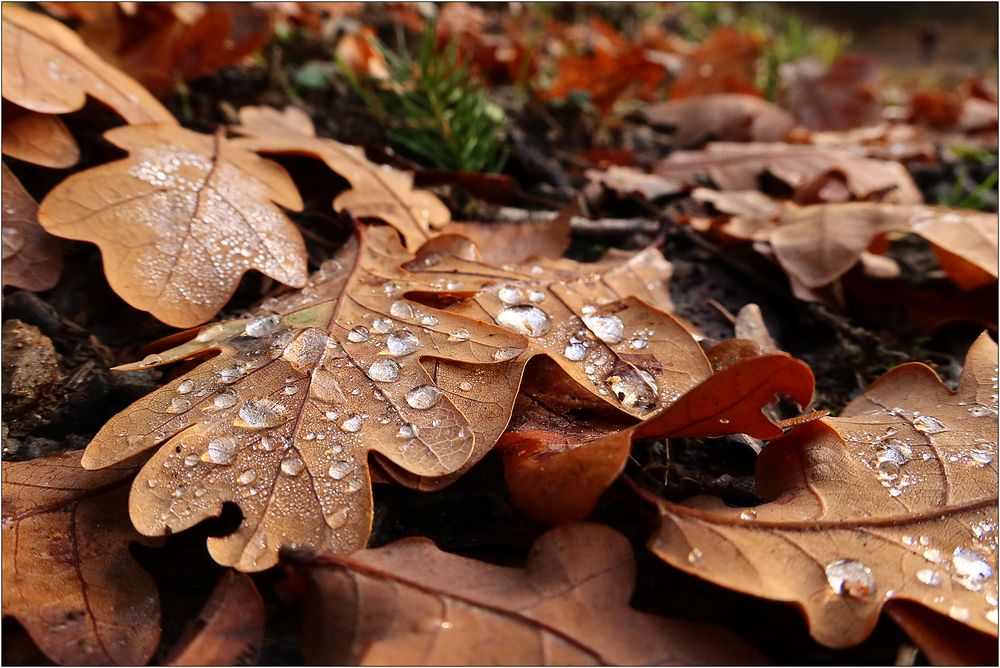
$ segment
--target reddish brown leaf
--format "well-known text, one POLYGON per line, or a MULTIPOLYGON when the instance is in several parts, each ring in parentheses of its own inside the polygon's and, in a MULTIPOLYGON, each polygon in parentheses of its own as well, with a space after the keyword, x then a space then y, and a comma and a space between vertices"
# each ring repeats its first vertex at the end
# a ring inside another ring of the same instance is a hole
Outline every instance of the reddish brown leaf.
POLYGON ((83 107, 87 94, 108 105, 130 123, 148 123, 177 124, 172 115, 139 84, 95 55, 74 32, 57 21, 14 4, 3 4, 3 68, 2 97, 21 107, 42 113, 55 114, 67 113, 83 107))
POLYGON ((39 209, 39 221, 48 232, 66 238, 89 241, 100 246, 110 286, 129 303, 176 327, 189 327, 205 322, 223 307, 245 272, 254 268, 283 283, 300 287, 306 280, 306 252, 300 233, 277 205, 298 211, 302 205, 298 192, 283 167, 242 149, 220 135, 206 136, 171 125, 148 125, 117 128, 105 134, 107 140, 131 153, 128 158, 72 175, 48 194, 39 209))
POLYGON ((649 123, 674 127, 674 145, 681 148, 694 148, 709 140, 741 142, 745 141, 764 142, 782 141, 793 125, 793 119, 788 113, 773 104, 753 95, 720 93, 676 100, 647 107, 641 112, 649 123))
POLYGON ((807 58, 783 65, 780 72, 784 87, 783 100, 786 107, 794 114, 797 121, 809 129, 818 130, 843 130, 879 124, 881 117, 881 110, 873 91, 875 76, 875 69, 871 61, 861 56, 848 54, 841 57, 828 67, 817 59, 807 58))
POLYGON ((45 654, 61 665, 143 665, 152 657, 160 637, 159 603, 155 581, 132 559, 127 545, 140 538, 132 528, 125 513, 129 482, 136 468, 122 465, 94 473, 80 468, 80 451, 22 462, 3 462, 3 612, 19 619, 45 654))
POLYGON ((735 93, 759 96, 762 94, 753 83, 756 77, 756 63, 761 44, 759 37, 746 33, 740 33, 728 27, 724 26, 719 28, 697 49, 687 59, 684 67, 671 89, 671 97, 675 99, 721 93, 735 93))
POLYGON ((243 574, 228 570, 223 576, 197 618, 188 623, 181 637, 164 660, 164 665, 185 666, 201 665, 206 666, 257 665, 264 638, 265 622, 264 603, 251 578, 243 574))
POLYGON ((462 235, 472 240, 477 246, 484 261, 491 264, 516 263, 524 263, 535 257, 548 258, 561 258, 570 243, 570 214, 553 217, 540 222, 508 223, 451 223, 446 229, 446 233, 462 235))
POLYGON ((64 168, 74 165, 79 158, 79 149, 68 129, 57 116, 30 111, 5 101, 3 105, 4 120, 2 134, 2 152, 11 157, 47 167, 64 168))
POLYGON ((830 647, 847 647, 861 642, 871 631, 887 601, 910 600, 984 633, 996 636, 997 508, 997 347, 985 333, 971 347, 957 393, 946 387, 929 367, 918 363, 903 364, 887 373, 844 409, 841 417, 821 419, 794 429, 788 436, 766 445, 757 463, 757 490, 769 502, 752 509, 729 508, 718 499, 702 497, 677 505, 658 498, 662 526, 650 545, 669 564, 732 589, 797 605, 807 615, 813 637, 830 647))
POLYGON ((2 192, 3 198, 2 231, 2 283, 34 291, 46 290, 55 286, 60 276, 63 262, 60 242, 45 232, 37 221, 37 204, 4 163, 2 167, 2 192))
POLYGON ((308 662, 321 664, 408 665, 462 664, 499 665, 740 664, 762 661, 757 652, 736 636, 712 625, 667 619, 635 611, 627 605, 635 578, 633 557, 627 540, 615 531, 598 525, 580 524, 557 528, 542 536, 532 549, 525 569, 501 567, 441 552, 427 539, 413 538, 346 556, 295 557, 290 565, 305 582, 306 604, 304 649, 308 662))

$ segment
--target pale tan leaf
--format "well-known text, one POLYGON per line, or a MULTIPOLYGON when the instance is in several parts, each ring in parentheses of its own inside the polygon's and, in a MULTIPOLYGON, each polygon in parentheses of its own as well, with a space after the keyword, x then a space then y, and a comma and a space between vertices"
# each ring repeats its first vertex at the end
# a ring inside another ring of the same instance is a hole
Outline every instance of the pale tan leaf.
POLYGON ((80 451, 22 462, 3 462, 3 612, 19 619, 43 652, 57 663, 69 665, 143 665, 152 657, 160 637, 160 613, 156 583, 133 559, 127 546, 138 538, 125 513, 129 481, 136 467, 118 466, 94 473, 80 468, 80 451))
POLYGON ((68 129, 57 116, 28 110, 6 102, 3 107, 4 119, 2 134, 2 152, 11 157, 47 167, 62 168, 71 166, 79 160, 79 149, 68 129))
POLYGON ((263 153, 294 154, 307 155, 321 160, 350 183, 353 188, 340 194, 332 203, 336 211, 348 211, 356 218, 381 220, 395 226, 404 237, 408 250, 414 250, 434 235, 434 230, 447 225, 451 218, 447 207, 431 192, 413 189, 413 174, 373 163, 366 158, 363 149, 313 135, 311 123, 307 125, 300 113, 252 107, 240 110, 241 124, 233 130, 250 136, 233 142, 242 148, 263 153))
POLYGON ((306 281, 306 256, 301 234, 276 204, 297 211, 303 204, 288 174, 280 166, 232 144, 221 135, 209 136, 165 124, 115 128, 104 137, 131 154, 125 159, 72 175, 49 193, 41 205, 38 219, 46 230, 60 237, 95 242, 103 253, 105 270, 111 287, 130 304, 173 326, 188 327, 203 323, 218 312, 234 292, 243 273, 254 268, 282 283, 299 287, 306 281))
POLYGON ((63 263, 60 242, 45 232, 37 221, 37 204, 5 164, 2 167, 2 188, 3 202, 2 225, 2 283, 34 291, 46 290, 55 286, 59 279, 63 263))
POLYGON ((773 104, 754 95, 720 93, 694 97, 684 98, 649 106, 642 110, 643 117, 652 124, 675 127, 674 142, 677 148, 694 148, 708 140, 770 142, 781 141, 792 127, 793 119, 790 114, 773 104))
POLYGON ((350 556, 294 556, 291 566, 307 583, 304 651, 309 662, 320 664, 399 665, 534 665, 745 664, 761 662, 762 657, 743 640, 716 626, 643 614, 629 607, 629 595, 635 583, 634 557, 626 538, 609 528, 591 524, 572 524, 551 531, 536 541, 524 569, 497 566, 442 552, 426 539, 406 539, 381 548, 358 552, 350 556))
POLYGON ((769 502, 751 509, 726 507, 719 499, 700 497, 678 505, 657 498, 662 524, 650 545, 670 565, 725 586, 758 596, 795 603, 808 618, 812 636, 830 647, 847 647, 861 642, 873 629, 883 605, 892 600, 911 600, 987 634, 997 634, 997 345, 984 333, 970 349, 957 393, 945 386, 929 367, 915 362, 892 369, 843 410, 842 416, 800 426, 789 435, 764 447, 757 466, 758 490, 769 502))
POLYGON ((58 114, 72 112, 84 106, 87 94, 110 106, 129 123, 177 124, 172 115, 139 84, 104 61, 90 50, 72 30, 51 18, 30 11, 12 3, 4 3, 2 11, 2 60, 3 66, 2 97, 22 107, 41 113, 58 114))
POLYGON ((141 534, 156 535, 179 531, 220 513, 224 502, 237 503, 245 520, 230 536, 209 539, 210 554, 220 563, 250 572, 272 567, 282 544, 343 553, 365 547, 371 530, 372 506, 367 457, 371 451, 413 475, 433 478, 461 468, 473 453, 474 432, 469 423, 489 420, 488 405, 468 406, 464 415, 447 395, 460 391, 446 376, 432 376, 419 360, 426 357, 468 364, 473 372, 500 359, 517 357, 527 344, 521 335, 403 298, 412 288, 428 289, 398 266, 410 259, 392 228, 381 226, 364 229, 360 247, 352 241, 301 290, 265 301, 251 318, 214 323, 192 340, 127 368, 138 368, 219 353, 111 419, 88 446, 83 462, 87 468, 101 468, 159 448, 137 476, 130 499, 130 515, 141 534))
POLYGON ((711 143, 702 151, 676 152, 658 163, 654 172, 663 177, 685 179, 692 182, 699 175, 709 175, 720 190, 759 190, 761 177, 768 174, 791 189, 794 200, 801 203, 853 200, 875 200, 905 204, 922 203, 922 196, 904 167, 897 162, 875 160, 832 149, 815 146, 774 143, 745 143, 711 143))

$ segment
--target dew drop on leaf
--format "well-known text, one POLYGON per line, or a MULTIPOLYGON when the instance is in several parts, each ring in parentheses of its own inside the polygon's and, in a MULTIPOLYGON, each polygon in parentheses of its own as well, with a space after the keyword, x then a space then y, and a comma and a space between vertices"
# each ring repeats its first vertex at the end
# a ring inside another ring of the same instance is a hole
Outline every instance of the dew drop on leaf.
POLYGON ((406 394, 405 399, 408 405, 413 408, 421 410, 425 410, 434 406, 440 401, 441 391, 436 387, 432 385, 421 385, 411 390, 406 394))
POLYGON ((248 429, 263 429, 276 427, 286 421, 286 409, 282 404, 266 399, 249 399, 241 407, 237 417, 234 421, 235 426, 248 429))
POLYGON ((379 359, 372 363, 368 368, 367 375, 373 380, 381 382, 395 382, 399 377, 400 371, 400 367, 398 363, 391 359, 379 359))
POLYGON ((419 339, 408 330, 401 330, 392 333, 387 338, 386 347, 390 354, 396 356, 403 356, 412 353, 418 349, 420 344, 419 339))
POLYGON ((193 380, 187 379, 180 383, 177 387, 177 391, 181 394, 187 394, 193 391, 195 386, 193 380))
POLYGON ((291 476, 295 476, 302 472, 305 466, 302 460, 296 457, 291 458, 287 458, 282 461, 280 467, 281 471, 287 475, 291 476))
POLYGON ((245 335, 252 337, 260 337, 270 335, 279 329, 281 325, 281 320, 279 316, 275 315, 269 315, 256 318, 250 321, 245 328, 245 335))
POLYGON ((519 305, 503 309, 495 318, 496 323, 518 333, 534 338, 543 336, 551 330, 551 319, 547 313, 536 306, 528 305, 519 305))
POLYGON ((606 343, 615 344, 622 341, 624 337, 624 324, 618 316, 612 315, 590 315, 583 318, 584 322, 591 331, 600 339, 606 343))
POLYGON ((869 597, 875 592, 876 588, 875 578, 870 568, 855 560, 839 559, 826 565, 825 570, 829 587, 837 595, 860 599, 869 597))
POLYGON ((350 433, 355 433, 361 430, 364 421, 358 416, 354 416, 343 421, 340 426, 343 431, 350 433))
POLYGON ((235 394, 231 392, 225 392, 216 396, 213 400, 214 406, 219 409, 226 409, 235 406, 238 400, 235 394))
POLYGON ((351 465, 345 461, 338 461, 330 466, 329 471, 329 476, 335 480, 341 480, 351 471, 351 465))
POLYGON ((209 441, 205 457, 208 462, 221 465, 230 463, 235 456, 237 448, 236 440, 228 436, 223 436, 209 441))
POLYGON ((369 339, 369 331, 366 327, 358 326, 353 328, 348 332, 347 337, 348 341, 355 343, 360 343, 369 339))
POLYGON ((913 421, 913 425, 915 429, 923 433, 932 434, 940 433, 949 430, 938 419, 931 416, 918 416, 913 421))

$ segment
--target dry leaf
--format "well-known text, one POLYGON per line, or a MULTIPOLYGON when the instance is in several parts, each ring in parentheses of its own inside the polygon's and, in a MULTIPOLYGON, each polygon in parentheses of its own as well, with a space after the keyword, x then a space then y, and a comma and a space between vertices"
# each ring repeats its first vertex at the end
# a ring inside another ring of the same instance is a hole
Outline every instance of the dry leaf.
POLYGON ((37 204, 5 164, 2 167, 2 193, 3 203, 2 226, 2 283, 34 291, 49 290, 58 283, 63 263, 60 242, 45 232, 37 221, 37 204))
POLYGON ((737 338, 750 340, 756 342, 760 347, 761 351, 765 353, 778 351, 779 347, 771 335, 764 320, 760 307, 756 304, 750 303, 741 308, 738 313, 734 325, 734 333, 737 338))
POLYGON ((57 116, 27 110, 5 101, 3 105, 4 121, 2 131, 2 153, 17 159, 52 168, 63 168, 71 166, 79 160, 79 149, 68 129, 57 116))
POLYGON ((689 148, 698 146, 709 140, 722 141, 735 141, 774 142, 781 141, 792 127, 793 120, 790 114, 773 104, 754 95, 720 93, 666 102, 646 107, 642 113, 646 120, 655 125, 663 125, 675 128, 674 143, 676 147, 689 148))
POLYGON ((484 261, 491 264, 514 263, 522 263, 536 257, 560 258, 569 246, 571 238, 571 215, 558 215, 538 222, 464 223, 452 222, 444 232, 451 234, 458 234, 472 240, 477 246, 484 261))
POLYGON ((728 508, 718 499, 702 497, 677 505, 658 498, 662 524, 650 547, 669 564, 724 586, 758 596, 795 603, 806 613, 813 638, 830 647, 849 647, 862 641, 873 630, 882 606, 890 600, 911 600, 990 635, 997 634, 997 346, 984 333, 970 349, 957 393, 946 387, 929 367, 918 363, 903 364, 887 373, 844 409, 842 416, 804 425, 764 448, 757 465, 758 490, 769 502, 752 509, 728 508))
POLYGON ((756 78, 756 63, 761 44, 760 37, 747 33, 739 33, 724 25, 718 29, 686 59, 684 67, 671 89, 671 97, 675 99, 721 93, 734 93, 760 96, 762 94, 753 83, 756 78))
POLYGON ((79 450, 26 462, 3 462, 3 613, 18 618, 44 653, 55 662, 68 665, 145 665, 153 655, 160 637, 160 613, 156 583, 132 558, 127 545, 140 538, 133 530, 124 511, 134 467, 118 466, 96 473, 81 469, 79 450))
POLYGON ((220 135, 201 135, 173 125, 119 127, 104 134, 107 140, 131 154, 125 159, 72 175, 50 192, 41 205, 38 219, 48 232, 61 237, 92 242, 100 247, 109 284, 128 303, 176 327, 190 327, 207 321, 223 307, 245 272, 254 268, 282 283, 299 287, 306 281, 306 252, 300 233, 276 204, 296 211, 302 207, 301 198, 287 173, 278 165, 240 148, 220 135))
POLYGON ((922 203, 922 196, 904 167, 896 162, 874 160, 823 147, 774 143, 721 143, 708 144, 704 150, 674 153, 658 163, 654 172, 662 176, 692 180, 698 175, 707 174, 721 190, 760 190, 760 178, 767 173, 790 190, 792 199, 799 203, 871 199, 904 204, 922 203))
POLYGON ((717 627, 701 623, 673 620, 635 611, 627 605, 635 578, 634 558, 628 540, 610 528, 579 523, 552 530, 536 541, 524 569, 501 567, 442 552, 428 539, 412 538, 349 556, 293 557, 292 568, 304 581, 306 600, 304 651, 308 661, 316 664, 408 665, 545 665, 726 664, 757 663, 763 658, 741 639, 717 627))
POLYGON ((995 214, 927 206, 911 206, 865 203, 843 204, 806 207, 786 211, 780 216, 779 225, 768 237, 777 259, 788 274, 807 287, 816 288, 832 283, 852 268, 877 237, 891 231, 909 232, 920 235, 932 245, 942 268, 963 290, 996 283, 998 271, 998 232, 995 214))
POLYGON ((220 513, 224 501, 238 504, 245 520, 233 534, 208 540, 213 559, 247 572, 272 567, 282 544, 343 553, 365 547, 371 530, 372 510, 367 457, 372 451, 411 474, 432 478, 458 470, 473 453, 473 421, 488 421, 485 402, 463 414, 446 394, 460 392, 488 399, 493 389, 481 385, 468 393, 427 372, 418 361, 425 356, 466 363, 474 370, 498 360, 516 357, 527 344, 521 335, 404 299, 415 281, 398 266, 409 259, 391 227, 363 228, 361 247, 352 241, 300 291, 265 301, 251 318, 215 323, 189 342, 122 369, 142 368, 219 353, 111 419, 89 445, 82 463, 89 468, 107 467, 151 449, 158 449, 137 476, 130 499, 132 521, 145 536, 179 531, 220 513))
POLYGON ((627 426, 620 417, 599 413, 588 407, 591 417, 584 422, 570 417, 570 412, 582 406, 578 400, 566 404, 566 398, 574 395, 573 390, 552 380, 552 374, 546 374, 544 384, 555 388, 551 394, 544 394, 527 384, 528 391, 518 400, 519 415, 501 440, 506 480, 517 503, 534 517, 551 522, 563 522, 582 519, 591 512, 604 491, 624 469, 633 437, 710 437, 743 433, 758 438, 773 438, 783 433, 782 426, 772 423, 760 410, 774 401, 778 392, 786 394, 803 408, 811 402, 813 391, 813 375, 805 364, 782 353, 772 353, 734 363, 693 387, 664 409, 638 425, 627 426))
POLYGON ((996 639, 988 634, 980 633, 961 623, 907 600, 889 602, 885 609, 887 615, 893 619, 913 641, 932 665, 990 665, 998 663, 998 647, 996 639))
POLYGON ((589 181, 599 183, 604 187, 623 197, 638 195, 650 201, 666 196, 682 193, 686 188, 685 183, 681 179, 667 178, 654 174, 650 174, 634 168, 617 166, 612 166, 605 170, 587 170, 586 176, 589 181))
POLYGON ((350 183, 353 188, 340 194, 332 203, 336 211, 348 211, 357 219, 378 219, 393 225, 403 234, 408 249, 414 250, 434 235, 432 231, 442 227, 450 222, 450 212, 438 198, 429 192, 413 189, 413 174, 369 162, 361 148, 342 144, 331 139, 316 137, 311 123, 305 113, 290 107, 283 112, 264 107, 250 107, 239 110, 241 125, 233 129, 250 137, 233 141, 237 146, 262 153, 296 154, 307 155, 321 160, 350 183))
POLYGON ((130 123, 177 124, 172 115, 139 84, 104 61, 90 50, 72 30, 57 21, 14 4, 4 3, 2 10, 2 56, 3 68, 2 97, 21 107, 41 113, 58 114, 72 112, 84 106, 87 94, 109 106, 130 123))
POLYGON ((197 618, 188 624, 178 642, 164 660, 164 665, 183 666, 213 666, 258 665, 264 639, 265 625, 265 614, 264 603, 252 579, 244 574, 228 570, 219 582, 197 618))
POLYGON ((845 130, 878 124, 881 119, 881 109, 873 91, 875 76, 875 69, 872 62, 863 56, 847 54, 840 57, 829 67, 819 60, 811 57, 782 65, 779 71, 784 89, 782 98, 785 106, 794 114, 797 121, 811 130, 845 130))

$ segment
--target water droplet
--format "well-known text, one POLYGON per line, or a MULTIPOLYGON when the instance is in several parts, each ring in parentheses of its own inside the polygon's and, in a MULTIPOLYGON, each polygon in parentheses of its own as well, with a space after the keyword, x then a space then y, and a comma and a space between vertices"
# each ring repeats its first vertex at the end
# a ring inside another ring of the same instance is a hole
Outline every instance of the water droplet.
POLYGON ((916 574, 917 579, 924 584, 930 586, 938 586, 943 582, 941 574, 937 571, 933 569, 920 569, 916 574))
POLYGON ((379 318, 372 321, 372 330, 379 334, 384 334, 390 332, 393 328, 395 323, 391 319, 379 318))
POLYGON ((386 347, 390 354, 396 356, 402 356, 407 355, 415 351, 419 348, 420 343, 418 338, 408 330, 402 330, 391 333, 387 338, 386 347))
POLYGON ((411 305, 404 301, 398 300, 391 303, 389 311, 392 316, 403 319, 409 319, 414 317, 413 309, 411 305))
POLYGON ((281 318, 276 315, 257 317, 250 321, 245 328, 245 335, 252 337, 260 337, 270 335, 279 329, 281 325, 281 318))
POLYGON ((227 384, 237 381, 243 374, 243 370, 237 367, 228 367, 220 370, 219 373, 219 377, 222 382, 227 384))
POLYGON ((177 387, 177 391, 181 394, 186 394, 192 392, 195 387, 194 381, 187 379, 180 383, 177 387))
POLYGON ((544 336, 551 330, 551 320, 548 314, 537 306, 527 305, 518 305, 503 309, 495 318, 496 323, 511 330, 533 338, 544 336))
POLYGON ((299 387, 296 385, 288 385, 283 388, 283 393, 286 395, 294 395, 299 391, 299 387))
POLYGON ((286 421, 286 409, 282 404, 268 399, 248 399, 240 408, 238 415, 233 424, 238 427, 249 429, 263 429, 276 427, 286 421))
POLYGON ((471 338, 471 334, 467 329, 463 328, 459 328, 449 333, 449 341, 467 341, 471 338))
POLYGON ((703 556, 703 552, 698 548, 692 548, 689 553, 687 557, 687 561, 692 564, 699 562, 703 556))
POLYGON ((190 454, 185 457, 183 461, 185 466, 191 467, 196 465, 201 460, 199 456, 194 454, 190 454))
POLYGON ((925 559, 934 563, 942 563, 944 560, 944 555, 939 549, 935 548, 928 548, 922 553, 925 559))
POLYGON ((546 296, 544 292, 534 290, 530 290, 528 294, 529 301, 536 304, 541 302, 545 300, 546 296))
POLYGON ((870 568, 855 560, 841 559, 826 564, 825 571, 830 589, 838 595, 861 599, 871 596, 876 590, 875 578, 870 568))
POLYGON ((421 410, 425 410, 434 406, 440 401, 441 395, 441 391, 436 387, 432 385, 421 385, 411 390, 406 394, 405 399, 408 405, 413 408, 421 410))
POLYGON ((432 315, 424 315, 420 321, 422 325, 427 326, 433 326, 438 324, 439 322, 438 318, 432 315))
POLYGON ((341 480, 351 471, 351 466, 349 462, 343 461, 338 461, 331 465, 329 469, 329 476, 335 480, 341 480))
POLYGON ((219 409, 226 409, 234 406, 239 402, 235 394, 231 392, 225 392, 216 396, 213 400, 214 406, 219 409))
POLYGON ((348 341, 355 343, 360 343, 369 339, 369 330, 363 326, 356 326, 349 331, 347 335, 348 341))
POLYGON ((241 485, 247 485, 251 483, 255 480, 257 476, 255 470, 249 469, 242 472, 237 478, 237 483, 241 485))
POLYGON ((493 360, 496 362, 501 362, 510 360, 516 358, 524 349, 509 347, 496 350, 493 355, 493 360))
POLYGON ((968 620, 970 616, 969 610, 964 607, 954 605, 949 608, 949 616, 956 620, 964 622, 968 620))
POLYGON ((265 436, 261 438, 260 443, 261 447, 264 451, 269 452, 275 449, 278 445, 278 441, 276 438, 269 436, 265 436))
POLYGON ((350 433, 355 433, 361 430, 364 421, 358 416, 354 416, 343 421, 340 426, 343 431, 350 433))
POLYGON ((464 381, 459 384, 459 389, 464 392, 470 392, 473 388, 472 382, 464 381))
POLYGON ((364 485, 364 481, 360 478, 356 478, 350 481, 349 481, 346 487, 346 491, 350 493, 354 493, 362 489, 364 485))
POLYGON ((325 517, 326 522, 331 529, 338 529, 343 527, 347 522, 350 510, 348 506, 342 506, 325 517))
POLYGON ((958 547, 953 551, 952 558, 952 563, 957 574, 962 577, 972 580, 982 580, 991 577, 994 571, 986 559, 976 552, 970 549, 962 547, 958 547))
POLYGON ((517 305, 525 301, 525 296, 520 288, 509 286, 503 286, 498 292, 498 297, 502 303, 508 306, 517 305))
POLYGON ((987 451, 974 449, 969 451, 969 457, 974 461, 980 464, 987 465, 993 462, 992 454, 987 451))
POLYGON ((287 475, 291 476, 295 476, 302 472, 305 466, 303 461, 296 457, 291 458, 287 458, 282 461, 280 467, 281 471, 287 475))
POLYGON ((651 408, 655 406, 656 394, 647 384, 633 377, 624 377, 615 375, 607 378, 606 381, 616 398, 624 405, 631 408, 651 408))
POLYGON ((339 412, 331 410, 325 412, 324 415, 328 420, 333 421, 339 418, 339 412))
POLYGON ((989 407, 981 405, 976 405, 969 408, 968 411, 973 417, 984 417, 988 416, 993 417, 997 417, 997 412, 989 407))
POLYGON ((624 337, 624 325, 620 318, 614 315, 588 315, 582 319, 587 326, 598 338, 607 343, 614 344, 621 342, 624 337))
POLYGON ((913 425, 915 429, 923 433, 932 434, 940 433, 949 430, 937 419, 930 416, 918 416, 913 421, 913 425))
POLYGON ((757 515, 756 511, 752 509, 748 509, 740 513, 740 518, 744 520, 751 520, 756 519, 757 515))
POLYGON ((381 382, 394 382, 399 378, 400 372, 400 366, 395 360, 384 358, 371 363, 366 374, 373 380, 381 382))
POLYGON ((225 436, 210 440, 208 444, 207 451, 204 458, 209 462, 215 464, 227 464, 231 462, 235 456, 237 448, 237 442, 231 437, 225 436))
POLYGON ((175 414, 183 412, 187 410, 191 407, 191 401, 183 397, 174 397, 171 401, 167 408, 167 412, 175 414))
POLYGON ((633 349, 645 349, 649 342, 645 339, 638 338, 634 339, 630 342, 630 347, 633 349))

